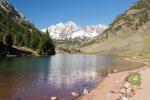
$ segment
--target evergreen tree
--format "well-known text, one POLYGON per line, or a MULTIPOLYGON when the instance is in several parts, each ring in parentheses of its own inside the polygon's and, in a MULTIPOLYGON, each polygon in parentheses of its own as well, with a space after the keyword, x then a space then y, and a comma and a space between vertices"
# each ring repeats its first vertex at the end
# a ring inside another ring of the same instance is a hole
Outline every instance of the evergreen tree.
POLYGON ((48 32, 48 29, 44 35, 43 33, 43 35, 40 39, 39 47, 38 50, 39 54, 44 54, 48 55, 55 54, 55 48, 54 44, 53 44, 48 32))
POLYGON ((46 52, 45 50, 46 55, 55 54, 55 48, 54 44, 53 44, 50 36, 49 35, 48 29, 47 28, 46 34, 45 45, 44 43, 45 47, 46 52))
POLYGON ((3 38, 1 34, 0 36, 0 55, 4 54, 5 50, 5 46, 3 42, 3 38))
POLYGON ((11 51, 13 43, 12 34, 11 33, 7 33, 5 36, 5 43, 7 47, 6 50, 9 52, 7 53, 11 53, 11 51))
POLYGON ((38 50, 38 54, 42 55, 43 53, 43 48, 44 44, 43 43, 43 39, 41 37, 40 40, 38 50))
POLYGON ((32 33, 31 36, 30 47, 34 50, 38 49, 39 41, 39 39, 37 35, 36 37, 36 33, 32 33))
POLYGON ((13 43, 12 35, 13 34, 9 33, 5 35, 5 41, 6 47, 7 45, 10 49, 12 47, 13 43))

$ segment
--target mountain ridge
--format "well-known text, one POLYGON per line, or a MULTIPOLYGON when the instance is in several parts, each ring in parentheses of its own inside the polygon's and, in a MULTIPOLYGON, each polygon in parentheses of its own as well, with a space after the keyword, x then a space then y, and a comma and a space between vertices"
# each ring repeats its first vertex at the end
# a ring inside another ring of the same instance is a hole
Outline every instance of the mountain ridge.
POLYGON ((46 32, 47 28, 49 32, 49 33, 52 38, 57 39, 63 40, 67 38, 67 39, 71 38, 72 39, 79 38, 83 39, 88 38, 92 38, 98 35, 103 32, 106 28, 109 28, 105 25, 100 25, 102 24, 88 26, 82 27, 81 27, 77 25, 74 22, 70 21, 66 22, 68 23, 59 23, 55 25, 52 25, 45 29, 42 29, 42 32, 46 32))

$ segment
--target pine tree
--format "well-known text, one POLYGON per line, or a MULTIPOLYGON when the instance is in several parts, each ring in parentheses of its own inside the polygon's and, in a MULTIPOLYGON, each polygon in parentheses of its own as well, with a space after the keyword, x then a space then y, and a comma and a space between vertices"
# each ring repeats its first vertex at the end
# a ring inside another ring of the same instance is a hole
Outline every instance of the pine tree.
POLYGON ((3 38, 1 34, 0 36, 0 55, 2 55, 5 51, 5 46, 3 42, 3 38))
POLYGON ((43 39, 41 37, 40 40, 38 50, 38 54, 42 55, 43 53, 43 39))
POLYGON ((5 35, 5 41, 6 47, 7 45, 10 49, 12 47, 13 43, 12 35, 13 34, 9 33, 5 35))
POLYGON ((13 42, 12 35, 11 33, 7 33, 5 36, 5 41, 6 47, 7 45, 6 52, 7 50, 9 54, 10 53, 12 49, 13 42))
POLYGON ((54 44, 53 44, 48 32, 48 29, 44 35, 43 33, 43 35, 40 39, 38 50, 39 55, 40 54, 44 54, 49 55, 55 54, 55 48, 54 44))

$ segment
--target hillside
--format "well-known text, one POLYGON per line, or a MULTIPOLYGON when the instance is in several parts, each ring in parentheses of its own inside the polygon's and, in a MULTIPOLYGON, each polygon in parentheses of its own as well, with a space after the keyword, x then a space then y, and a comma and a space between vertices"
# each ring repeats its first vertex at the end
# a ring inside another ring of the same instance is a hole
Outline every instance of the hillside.
POLYGON ((31 22, 27 20, 27 18, 22 15, 11 3, 6 0, 0 0, 0 55, 11 55, 13 47, 12 45, 20 46, 22 47, 26 47, 38 52, 40 54, 48 55, 53 54, 55 53, 55 49, 51 39, 47 34, 42 33, 36 28, 34 26, 31 22))
POLYGON ((150 47, 149 43, 150 39, 150 1, 148 0, 141 0, 136 3, 132 5, 129 9, 122 14, 117 17, 114 21, 109 27, 108 29, 107 29, 101 34, 95 38, 87 42, 82 43, 81 47, 80 47, 82 52, 87 53, 101 53, 123 55, 127 55, 146 56, 150 56, 150 47))

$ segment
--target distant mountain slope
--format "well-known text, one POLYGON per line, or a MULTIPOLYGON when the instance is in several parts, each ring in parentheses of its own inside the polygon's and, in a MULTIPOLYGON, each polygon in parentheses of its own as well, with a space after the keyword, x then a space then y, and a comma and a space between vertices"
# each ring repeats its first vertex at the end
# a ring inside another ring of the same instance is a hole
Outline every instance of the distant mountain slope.
POLYGON ((16 28, 18 26, 25 28, 30 28, 28 29, 32 28, 35 29, 32 25, 32 24, 28 22, 30 21, 27 21, 25 17, 20 13, 19 13, 15 7, 10 4, 7 0, 0 0, 0 13, 1 21, 0 19, 1 25, 1 31, 5 31, 9 30, 6 28, 10 27, 8 28, 12 27, 13 25, 11 24, 16 24, 13 26, 17 25, 16 28), (20 24, 18 25, 17 24, 20 24))
POLYGON ((12 4, 7 1, 9 0, 0 0, 0 55, 10 54, 11 53, 11 49, 8 47, 11 47, 13 45, 22 46, 33 49, 33 50, 37 51, 41 54, 54 54, 55 51, 54 46, 51 40, 47 35, 42 33, 37 29, 35 28, 33 24, 26 19, 12 4), (49 46, 49 48, 45 46, 45 44, 49 46))
POLYGON ((87 42, 84 42, 81 47, 82 47, 82 52, 95 53, 109 53, 114 54, 131 55, 143 55, 150 54, 150 46, 147 44, 149 44, 150 36, 150 0, 139 0, 138 2, 134 4, 125 12, 117 17, 114 21, 109 27, 109 28, 104 31, 103 33, 91 40, 87 42))
POLYGON ((46 29, 48 29, 49 33, 52 38, 62 40, 72 38, 70 39, 74 39, 76 38, 81 39, 92 38, 98 35, 104 31, 107 27, 108 26, 102 25, 94 25, 85 27, 81 27, 77 26, 74 22, 70 21, 65 24, 61 23, 60 23, 56 25, 53 25, 47 28, 42 30, 44 32, 46 32, 46 29))

